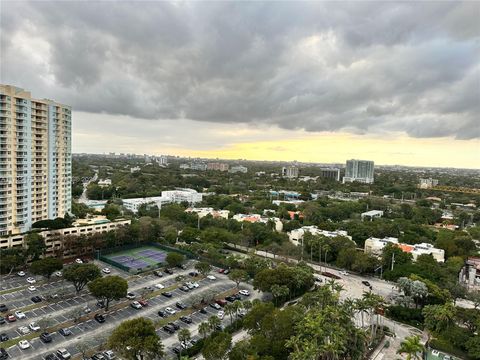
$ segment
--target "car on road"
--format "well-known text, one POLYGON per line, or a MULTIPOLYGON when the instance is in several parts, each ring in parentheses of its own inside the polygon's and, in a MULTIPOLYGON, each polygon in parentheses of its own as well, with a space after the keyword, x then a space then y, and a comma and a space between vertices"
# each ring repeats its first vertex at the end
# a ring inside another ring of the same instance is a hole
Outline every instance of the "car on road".
POLYGON ((225 312, 223 311, 218 311, 217 316, 220 320, 224 320, 223 319, 225 315, 225 312))
POLYGON ((174 295, 170 292, 162 292, 161 294, 166 297, 170 298, 174 295))
POLYGON ((187 304, 186 306, 185 304, 181 302, 177 302, 176 305, 176 307, 182 310, 186 309, 187 308, 187 304))
POLYGON ((191 324, 193 321, 191 317, 186 316, 182 316, 181 318, 180 316, 180 320, 185 323, 187 324, 191 324))
POLYGON ((208 279, 214 281, 212 280, 216 280, 216 277, 213 275, 208 275, 207 277, 208 279))
POLYGON ((371 285, 368 281, 364 280, 362 282, 363 285, 370 287, 371 285))
POLYGON ((176 310, 172 309, 174 308, 168 307, 165 309, 165 312, 169 314, 170 315, 172 315, 176 313, 176 310))
POLYGON ((25 280, 30 284, 32 284, 36 283, 36 282, 35 278, 31 277, 29 277, 25 280))
POLYGON ((9 355, 4 348, 0 348, 0 360, 4 360, 8 358, 9 356, 9 355))
POLYGON ((83 264, 83 260, 79 258, 77 258, 76 260, 75 258, 75 263, 79 264, 83 264))
POLYGON ((107 267, 106 267, 102 269, 102 272, 106 274, 110 274, 111 272, 111 270, 107 267))
POLYGON ((166 268, 165 267, 164 272, 168 274, 173 274, 174 273, 172 269, 168 268, 166 268))
POLYGON ((0 312, 7 312, 8 310, 8 306, 7 308, 6 304, 0 304, 0 312))
POLYGON ((52 340, 52 335, 47 332, 45 332, 40 335, 40 340, 45 343, 50 343, 52 340))
POLYGON ((103 352, 103 354, 107 360, 112 360, 116 359, 116 356, 112 350, 107 350, 103 352))
POLYGON ((32 322, 29 324, 29 328, 33 331, 35 331, 35 332, 40 330, 41 329, 39 325, 38 327, 38 324, 34 322, 32 322))
POLYGON ((144 307, 148 306, 148 301, 144 299, 142 299, 138 300, 138 301, 142 307, 144 307))
POLYGON ((180 290, 184 292, 189 292, 189 288, 186 286, 184 285, 180 287, 179 290, 180 290))
POLYGON ((177 323, 173 322, 168 322, 170 323, 166 324, 172 326, 175 330, 179 330, 180 328, 180 327, 177 323))
POLYGON ((29 287, 28 285, 28 290, 31 291, 36 291, 36 287, 32 285, 30 285, 29 287))
POLYGON ((61 271, 57 271, 53 274, 58 277, 62 277, 63 275, 61 271))
POLYGON ((56 353, 59 358, 65 360, 70 359, 71 357, 71 355, 66 348, 60 348, 62 349, 58 349, 56 353))
POLYGON ((152 273, 158 277, 163 277, 163 275, 161 271, 160 270, 156 270, 152 273))
POLYGON ((94 317, 97 322, 100 323, 104 323, 105 321, 105 316, 101 314, 96 314, 94 317))
POLYGON ((131 303, 131 307, 135 309, 141 309, 142 307, 142 305, 137 301, 135 301, 131 303))
POLYGON ((340 274, 346 276, 350 275, 349 274, 347 271, 343 270, 344 271, 340 271, 340 274))
POLYGON ((20 348, 20 349, 24 350, 29 348, 30 347, 30 343, 26 340, 23 340, 19 341, 18 345, 20 348))
POLYGON ((219 304, 215 303, 211 303, 210 306, 211 307, 217 310, 221 309, 221 306, 219 304))
POLYGON ((12 314, 9 314, 6 316, 6 320, 9 322, 14 322, 18 319, 12 314))
POLYGON ((247 290, 243 289, 239 291, 239 295, 240 294, 244 296, 250 296, 250 292, 247 290))
POLYGON ((38 303, 42 301, 42 298, 39 296, 33 296, 31 299, 32 302, 37 303, 38 303))
POLYGON ((18 310, 14 312, 15 317, 18 319, 25 319, 26 317, 26 316, 22 311, 18 310))
POLYGON ((28 327, 24 326, 23 326, 19 328, 18 331, 20 334, 25 335, 29 334, 30 333, 30 329, 28 327))
POLYGON ((166 325, 164 327, 163 325, 163 330, 171 334, 175 333, 175 329, 172 326, 166 325))
POLYGON ((3 342, 9 340, 9 338, 8 334, 4 333, 0 334, 0 341, 3 342))
POLYGON ((72 333, 70 329, 66 328, 61 328, 58 332, 63 336, 68 337, 66 336, 70 336, 72 333))
POLYGON ((159 310, 158 313, 159 316, 162 317, 166 317, 168 316, 166 312, 162 310, 159 310))
POLYGON ((23 271, 19 271, 17 274, 18 276, 23 277, 27 274, 23 271))
POLYGON ((158 289, 164 289, 165 287, 163 284, 159 283, 154 285, 156 286, 155 287, 158 289))
POLYGON ((136 295, 136 294, 132 292, 128 292, 126 296, 127 299, 131 299, 129 300, 135 299, 136 295))

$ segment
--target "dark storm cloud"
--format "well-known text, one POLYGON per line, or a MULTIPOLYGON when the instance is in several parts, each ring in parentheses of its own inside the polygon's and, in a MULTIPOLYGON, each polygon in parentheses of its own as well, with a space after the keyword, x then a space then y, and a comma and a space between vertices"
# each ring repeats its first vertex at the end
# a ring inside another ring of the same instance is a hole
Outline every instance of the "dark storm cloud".
POLYGON ((381 131, 403 131, 414 137, 453 136, 464 139, 480 137, 479 110, 480 96, 479 33, 480 4, 473 2, 341 2, 264 3, 256 2, 88 2, 3 2, 1 16, 2 46, 2 82, 16 84, 72 105, 78 111, 126 115, 136 118, 161 120, 184 118, 207 122, 269 124, 288 129, 304 129, 308 131, 347 131, 358 133, 381 131))

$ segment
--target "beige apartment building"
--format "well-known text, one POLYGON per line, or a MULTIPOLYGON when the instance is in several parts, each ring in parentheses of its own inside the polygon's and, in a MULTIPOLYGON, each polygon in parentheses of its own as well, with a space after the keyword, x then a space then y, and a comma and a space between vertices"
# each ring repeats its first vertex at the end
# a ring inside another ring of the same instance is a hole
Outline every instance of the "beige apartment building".
POLYGON ((33 99, 29 91, 13 86, 0 84, 0 236, 19 234, 30 230, 33 223, 40 220, 62 217, 71 210, 71 107, 46 99, 33 99))

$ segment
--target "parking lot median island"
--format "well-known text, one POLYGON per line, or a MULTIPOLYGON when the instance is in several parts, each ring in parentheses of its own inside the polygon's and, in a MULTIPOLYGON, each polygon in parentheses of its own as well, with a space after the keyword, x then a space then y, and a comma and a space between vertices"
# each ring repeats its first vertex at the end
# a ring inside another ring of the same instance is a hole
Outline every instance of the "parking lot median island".
POLYGON ((19 291, 23 290, 28 288, 28 285, 24 285, 26 286, 17 287, 3 290, 0 291, 0 295, 3 295, 19 291))

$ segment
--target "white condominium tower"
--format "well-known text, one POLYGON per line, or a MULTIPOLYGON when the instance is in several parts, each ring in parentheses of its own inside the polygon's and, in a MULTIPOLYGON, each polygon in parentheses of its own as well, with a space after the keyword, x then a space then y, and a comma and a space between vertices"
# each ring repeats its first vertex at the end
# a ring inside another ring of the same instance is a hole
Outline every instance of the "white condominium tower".
POLYGON ((355 181, 365 183, 374 183, 374 162, 366 160, 357 160, 353 159, 346 161, 346 168, 345 175, 343 179, 343 183, 349 182, 353 182, 355 181))
POLYGON ((14 86, 0 84, 0 236, 25 232, 30 230, 33 223, 40 220, 51 219, 64 216, 71 211, 71 107, 45 99, 41 100, 32 98, 30 92, 14 86))

